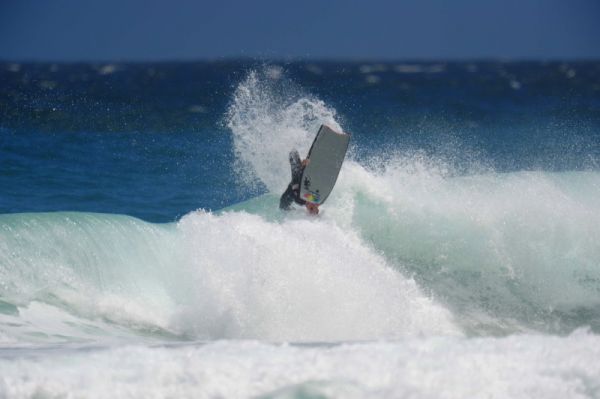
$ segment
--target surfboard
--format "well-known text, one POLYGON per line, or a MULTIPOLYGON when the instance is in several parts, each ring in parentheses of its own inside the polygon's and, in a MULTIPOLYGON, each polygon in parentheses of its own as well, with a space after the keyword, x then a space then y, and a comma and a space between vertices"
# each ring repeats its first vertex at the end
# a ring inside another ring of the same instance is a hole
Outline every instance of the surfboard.
POLYGON ((323 204, 331 192, 336 182, 349 145, 350 135, 342 132, 338 132, 325 125, 321 125, 309 151, 307 158, 310 161, 304 169, 301 180, 300 197, 305 201, 319 205, 323 204))

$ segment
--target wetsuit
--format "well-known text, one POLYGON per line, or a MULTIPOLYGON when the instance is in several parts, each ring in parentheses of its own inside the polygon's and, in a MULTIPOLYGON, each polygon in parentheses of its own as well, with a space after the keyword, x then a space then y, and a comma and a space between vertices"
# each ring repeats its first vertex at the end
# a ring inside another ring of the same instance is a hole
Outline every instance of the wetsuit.
POLYGON ((289 155, 289 159, 291 168, 292 179, 286 190, 282 195, 280 199, 280 209, 286 210, 290 210, 292 202, 295 202, 300 205, 305 205, 306 202, 300 198, 300 184, 304 168, 301 161, 297 150, 292 150, 289 155))

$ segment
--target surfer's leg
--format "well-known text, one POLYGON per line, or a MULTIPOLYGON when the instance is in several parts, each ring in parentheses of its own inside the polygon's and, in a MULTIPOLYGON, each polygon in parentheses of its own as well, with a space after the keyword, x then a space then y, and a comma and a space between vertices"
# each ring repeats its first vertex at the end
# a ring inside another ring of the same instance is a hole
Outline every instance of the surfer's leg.
POLYGON ((295 176, 294 175, 302 170, 302 161, 300 158, 300 154, 298 154, 298 150, 293 149, 295 150, 290 151, 290 165, 292 168, 292 176, 295 176))
POLYGON ((290 151, 289 156, 290 164, 294 165, 295 164, 300 164, 301 162, 299 154, 297 150, 296 149, 292 149, 294 150, 290 151))
POLYGON ((294 149, 290 152, 289 157, 290 165, 291 167, 292 181, 298 181, 302 173, 302 162, 299 155, 298 151, 294 149))
POLYGON ((291 205, 294 200, 294 194, 292 186, 292 184, 290 184, 282 195, 280 199, 280 206, 279 204, 280 209, 285 210, 289 210, 291 209, 291 205))

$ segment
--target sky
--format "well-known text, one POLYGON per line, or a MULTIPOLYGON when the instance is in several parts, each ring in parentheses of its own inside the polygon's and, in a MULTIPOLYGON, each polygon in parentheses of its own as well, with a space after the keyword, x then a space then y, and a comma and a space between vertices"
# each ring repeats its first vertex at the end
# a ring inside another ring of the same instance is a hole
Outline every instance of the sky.
POLYGON ((0 0, 0 61, 126 61, 191 60, 233 58, 382 60, 417 59, 600 59, 600 0, 424 0, 404 1, 306 0, 298 1, 278 0, 195 0, 108 0, 96 1, 74 0, 0 0))

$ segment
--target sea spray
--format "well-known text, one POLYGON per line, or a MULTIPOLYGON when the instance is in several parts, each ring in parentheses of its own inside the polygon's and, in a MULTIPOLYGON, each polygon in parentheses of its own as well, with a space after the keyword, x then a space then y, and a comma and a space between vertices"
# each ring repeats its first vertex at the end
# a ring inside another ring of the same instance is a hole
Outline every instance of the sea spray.
POLYGON ((236 157, 236 168, 242 184, 251 185, 256 183, 256 179, 264 185, 268 191, 277 192, 285 188, 289 180, 289 170, 288 153, 295 148, 302 154, 306 154, 321 124, 327 123, 338 130, 342 129, 336 121, 336 113, 322 101, 306 93, 298 86, 284 76, 272 77, 267 67, 249 72, 247 76, 237 87, 233 94, 233 98, 225 117, 226 124, 233 137, 233 144, 236 157))

